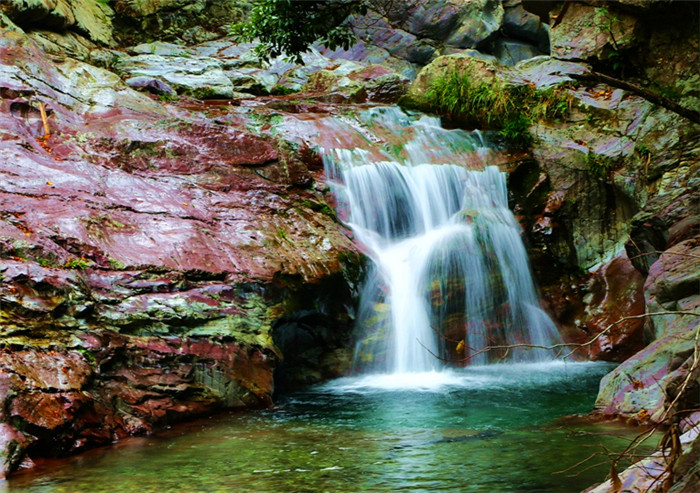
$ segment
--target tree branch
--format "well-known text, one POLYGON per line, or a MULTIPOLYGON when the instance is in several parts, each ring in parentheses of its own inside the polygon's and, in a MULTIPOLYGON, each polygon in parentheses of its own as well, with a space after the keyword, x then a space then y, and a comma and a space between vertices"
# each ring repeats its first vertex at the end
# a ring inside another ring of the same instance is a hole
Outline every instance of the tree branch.
POLYGON ((612 77, 608 75, 593 71, 582 74, 568 74, 572 79, 588 82, 600 82, 615 87, 629 91, 656 105, 661 106, 694 122, 700 124, 700 111, 687 108, 666 97, 642 87, 623 80, 612 77))

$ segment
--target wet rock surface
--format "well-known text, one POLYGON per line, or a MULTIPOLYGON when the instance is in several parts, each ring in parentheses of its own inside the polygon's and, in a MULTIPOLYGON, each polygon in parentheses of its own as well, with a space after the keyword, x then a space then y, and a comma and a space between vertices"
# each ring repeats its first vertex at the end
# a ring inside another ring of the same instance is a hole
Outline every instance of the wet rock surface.
MULTIPOLYGON (((19 30, 3 32, 0 42, 0 303, 0 472, 3 476, 18 467, 26 457, 67 454, 226 408, 270 407, 277 377, 277 388, 310 383, 340 375, 349 365, 348 352, 354 289, 361 275, 362 258, 326 201, 331 199, 321 177, 317 124, 340 111, 320 103, 301 115, 298 103, 280 103, 292 113, 268 108, 277 100, 269 99, 258 110, 226 100, 207 103, 192 98, 161 99, 152 92, 169 93, 165 86, 131 88, 115 73, 77 59, 53 60, 36 41, 19 30), (302 329, 313 333, 309 355, 296 355, 286 342, 302 329)), ((174 49, 162 45, 153 47, 155 53, 174 49)), ((179 92, 183 89, 176 81, 168 80, 179 92)))
MULTIPOLYGON (((582 357, 623 362, 602 381, 594 412, 599 416, 624 419, 634 423, 680 426, 699 404, 697 390, 700 371, 697 364, 700 292, 698 273, 698 180, 700 153, 698 125, 625 90, 597 82, 578 83, 576 75, 597 69, 624 78, 636 73, 641 85, 650 86, 693 108, 697 86, 697 12, 684 11, 687 19, 656 2, 594 5, 571 2, 550 11, 557 24, 550 31, 553 57, 534 57, 503 69, 496 61, 473 53, 437 58, 419 74, 407 94, 418 99, 450 72, 468 73, 473 84, 513 87, 526 85, 536 89, 556 88, 569 100, 567 115, 561 119, 535 118, 530 128, 535 143, 510 166, 509 187, 513 209, 520 216, 546 306, 560 325, 564 337, 582 357), (653 29, 667 50, 651 61, 647 54, 660 48, 641 34, 653 29), (676 76, 671 77, 659 58, 674 63, 676 76), (682 41, 671 32, 690 32, 691 26, 696 32, 682 41), (663 81, 648 82, 664 73, 663 81), (677 39, 673 49, 666 41, 677 39)), ((672 453, 667 449, 620 475, 624 491, 693 491, 692 458, 682 467, 668 461, 672 453)), ((697 433, 685 426, 682 450, 685 462, 695 453, 697 433)), ((592 491, 621 491, 609 482, 592 491)))

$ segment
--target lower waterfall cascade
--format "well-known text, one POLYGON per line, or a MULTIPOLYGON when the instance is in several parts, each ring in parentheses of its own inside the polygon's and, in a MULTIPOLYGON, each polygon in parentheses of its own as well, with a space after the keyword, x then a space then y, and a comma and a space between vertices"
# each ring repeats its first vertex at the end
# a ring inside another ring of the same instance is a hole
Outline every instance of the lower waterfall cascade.
POLYGON ((362 334, 356 347, 355 368, 364 372, 401 374, 439 370, 446 362, 458 365, 483 364, 499 359, 511 361, 539 361, 553 358, 550 350, 524 347, 502 348, 511 345, 547 346, 560 340, 556 327, 539 305, 518 223, 508 207, 506 174, 488 163, 490 144, 481 133, 442 129, 438 119, 424 116, 413 123, 399 108, 372 108, 363 116, 370 125, 384 125, 398 135, 407 133, 409 124, 411 133, 401 152, 385 153, 387 159, 380 159, 363 149, 332 149, 324 157, 327 175, 337 199, 340 212, 373 263, 362 291, 357 321, 362 334), (497 345, 499 350, 484 350, 497 345))

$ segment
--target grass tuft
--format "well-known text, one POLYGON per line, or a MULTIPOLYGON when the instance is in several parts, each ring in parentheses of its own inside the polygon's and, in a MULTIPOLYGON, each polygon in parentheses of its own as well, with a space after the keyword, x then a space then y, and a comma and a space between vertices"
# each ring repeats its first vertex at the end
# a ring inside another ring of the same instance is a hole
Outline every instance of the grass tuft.
POLYGON ((475 82, 469 71, 452 70, 443 76, 436 79, 418 103, 419 108, 431 110, 445 116, 454 121, 477 128, 499 130, 508 143, 515 147, 529 147, 534 140, 528 128, 537 120, 560 120, 565 118, 572 106, 573 98, 563 86, 542 90, 538 90, 529 85, 511 86, 497 80, 486 82, 475 82))

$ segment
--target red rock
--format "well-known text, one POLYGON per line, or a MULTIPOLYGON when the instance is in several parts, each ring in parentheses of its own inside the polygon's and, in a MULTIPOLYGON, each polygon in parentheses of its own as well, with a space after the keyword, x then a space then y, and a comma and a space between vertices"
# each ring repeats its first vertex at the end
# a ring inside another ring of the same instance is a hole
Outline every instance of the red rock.
POLYGON ((89 400, 84 394, 76 392, 46 393, 37 392, 21 394, 13 399, 10 408, 10 415, 20 418, 36 426, 50 430, 58 428, 72 421, 82 405, 89 400))
POLYGON ((644 279, 626 256, 616 258, 593 273, 588 285, 588 289, 592 299, 587 303, 586 310, 589 317, 586 322, 588 337, 595 337, 602 332, 608 330, 605 334, 599 337, 589 348, 589 358, 593 360, 622 361, 644 347, 644 318, 639 318, 620 321, 625 317, 642 315, 645 311, 645 306, 643 289, 644 279))
POLYGON ((26 439, 24 435, 13 427, 6 423, 0 423, 0 481, 4 480, 6 475, 17 467, 22 459, 25 447, 29 444, 29 440, 26 439))
POLYGON ((32 389, 79 390, 83 388, 93 371, 91 366, 81 354, 75 351, 64 353, 53 351, 39 351, 24 350, 20 351, 4 352, 0 353, 0 367, 6 372, 14 373, 22 379, 24 388, 32 389))

